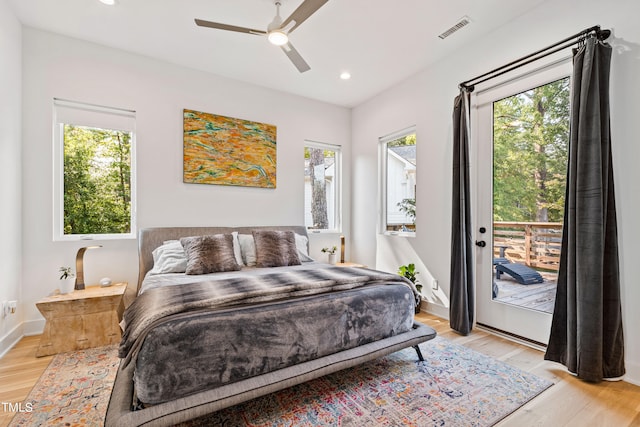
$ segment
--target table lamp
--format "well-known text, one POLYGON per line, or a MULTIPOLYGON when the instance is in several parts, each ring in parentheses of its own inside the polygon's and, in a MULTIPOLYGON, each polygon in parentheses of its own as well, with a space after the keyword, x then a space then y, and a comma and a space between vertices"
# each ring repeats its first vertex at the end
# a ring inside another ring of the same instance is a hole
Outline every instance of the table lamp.
POLYGON ((102 247, 102 245, 92 245, 94 246, 83 247, 78 250, 76 257, 76 273, 75 290, 81 290, 85 289, 84 277, 83 272, 83 258, 85 251, 89 249, 93 249, 102 247))

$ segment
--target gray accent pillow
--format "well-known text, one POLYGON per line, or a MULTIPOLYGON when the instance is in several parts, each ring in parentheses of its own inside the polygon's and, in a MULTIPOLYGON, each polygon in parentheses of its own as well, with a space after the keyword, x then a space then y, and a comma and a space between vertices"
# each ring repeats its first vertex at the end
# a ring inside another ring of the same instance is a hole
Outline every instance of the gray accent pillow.
POLYGON ((296 244, 295 233, 292 231, 253 231, 253 235, 256 249, 256 267, 271 267, 297 265, 301 264, 296 244))
POLYGON ((187 256, 187 267, 185 273, 189 275, 195 275, 229 271, 236 271, 242 268, 237 262, 234 254, 233 237, 231 234, 215 234, 217 235, 194 236, 179 239, 187 256))

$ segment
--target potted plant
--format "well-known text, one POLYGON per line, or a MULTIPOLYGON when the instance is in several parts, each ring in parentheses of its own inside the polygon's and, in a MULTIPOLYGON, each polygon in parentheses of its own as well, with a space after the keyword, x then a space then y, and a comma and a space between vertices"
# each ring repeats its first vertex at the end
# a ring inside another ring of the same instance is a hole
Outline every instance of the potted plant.
MULTIPOLYGON (((404 277, 411 281, 415 286, 419 294, 421 294, 422 285, 418 282, 417 276, 419 273, 415 268, 415 264, 411 263, 409 264, 400 266, 398 272, 399 275, 404 277)), ((418 299, 416 309, 416 313, 420 313, 420 302, 418 299)))
POLYGON ((60 294, 67 294, 73 292, 75 285, 75 274, 72 267, 60 267, 59 272, 61 273, 60 278, 61 283, 60 286, 60 294))
POLYGON ((329 264, 336 264, 336 258, 337 246, 330 247, 332 248, 325 247, 321 249, 321 252, 329 254, 328 255, 328 260, 329 264))

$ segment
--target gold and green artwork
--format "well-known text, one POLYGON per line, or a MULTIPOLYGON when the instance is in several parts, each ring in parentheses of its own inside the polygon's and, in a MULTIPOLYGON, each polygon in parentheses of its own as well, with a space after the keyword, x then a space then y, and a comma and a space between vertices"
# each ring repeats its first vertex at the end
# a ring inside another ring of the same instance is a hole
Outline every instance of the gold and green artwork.
POLYGON ((212 184, 272 188, 276 188, 276 127, 272 125, 185 109, 183 127, 183 146, 184 154, 183 179, 185 183, 212 184))

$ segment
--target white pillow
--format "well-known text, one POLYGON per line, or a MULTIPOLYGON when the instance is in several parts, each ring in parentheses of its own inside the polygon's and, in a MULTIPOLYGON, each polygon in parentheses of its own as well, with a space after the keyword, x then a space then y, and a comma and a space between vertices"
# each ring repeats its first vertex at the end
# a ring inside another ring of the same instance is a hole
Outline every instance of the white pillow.
POLYGON ((251 267, 254 267, 256 264, 256 249, 254 240, 253 235, 243 234, 239 234, 238 238, 241 250, 241 254, 244 265, 251 267))
POLYGON ((298 250, 298 254, 301 262, 308 262, 315 261, 309 257, 308 252, 308 237, 295 233, 296 246, 298 250))
POLYGON ((187 257, 180 242, 176 240, 172 241, 167 241, 152 252, 154 263, 153 269, 148 274, 180 273, 184 273, 186 271, 187 263, 187 257))
POLYGON ((233 233, 232 231, 233 241, 233 246, 234 254, 237 264, 242 267, 244 264, 242 256, 240 243, 238 235, 239 236, 238 232, 234 231, 233 233))

